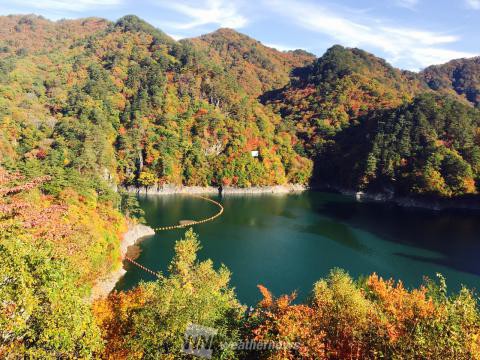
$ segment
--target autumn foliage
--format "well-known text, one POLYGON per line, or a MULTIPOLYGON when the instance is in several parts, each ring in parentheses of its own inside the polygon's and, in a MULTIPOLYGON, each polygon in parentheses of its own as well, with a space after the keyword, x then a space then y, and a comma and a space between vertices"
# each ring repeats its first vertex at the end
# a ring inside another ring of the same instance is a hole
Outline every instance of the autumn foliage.
POLYGON ((412 290, 374 274, 359 282, 338 269, 316 283, 309 299, 301 304, 294 294, 276 297, 260 285, 263 300, 250 312, 237 301, 227 268, 214 269, 212 262, 196 260, 200 244, 191 230, 177 244, 169 275, 124 293, 115 293, 91 305, 87 300, 93 283, 121 264, 119 244, 129 216, 142 218, 135 197, 117 190, 119 185, 143 187, 174 185, 248 187, 292 183, 385 193, 406 197, 478 199, 480 187, 480 121, 477 59, 457 61, 416 74, 396 69, 383 60, 362 50, 333 46, 319 59, 304 51, 279 52, 228 28, 180 43, 134 15, 125 16, 114 23, 94 18, 53 22, 37 16, 0 16, 0 358, 64 359, 183 358, 183 334, 188 323, 195 322, 220 329, 214 348, 214 358, 326 359, 480 359, 480 318, 476 296, 466 288, 456 294, 448 293, 443 278, 412 290), (244 339, 295 345, 254 354, 222 349, 220 342, 244 339))
POLYGON ((424 286, 410 290, 404 288, 401 282, 385 280, 374 274, 361 282, 354 282, 344 271, 334 270, 328 277, 316 283, 310 300, 305 304, 293 304, 294 295, 275 298, 264 287, 260 287, 263 299, 253 313, 247 320, 248 336, 252 336, 259 340, 285 341, 300 344, 292 349, 260 355, 261 358, 276 359, 292 358, 323 359, 480 359, 480 319, 476 299, 472 293, 464 289, 455 295, 447 295, 444 281, 441 276, 438 283, 428 280, 424 286))
POLYGON ((102 356, 109 359, 133 359, 168 355, 172 358, 182 358, 182 353, 175 343, 176 336, 181 343, 182 333, 189 322, 212 325, 219 330, 218 341, 212 342, 214 358, 251 359, 322 359, 327 360, 360 359, 480 359, 480 313, 475 293, 465 289, 455 294, 448 293, 443 277, 439 274, 437 281, 427 279, 419 288, 406 289, 401 281, 385 280, 375 274, 358 281, 353 280, 345 271, 336 269, 315 284, 312 293, 305 302, 299 302, 295 294, 276 297, 262 285, 258 286, 263 299, 250 310, 239 312, 238 306, 221 273, 213 274, 210 262, 195 263, 197 246, 191 240, 192 233, 187 233, 187 239, 177 243, 175 256, 172 262, 172 274, 156 283, 146 284, 124 293, 113 293, 107 299, 99 300, 94 304, 94 313, 107 346, 102 356), (262 350, 237 349, 233 353, 226 351, 220 340, 252 342, 276 345, 262 350), (211 274, 208 283, 202 283, 203 272, 211 274))
POLYGON ((93 311, 97 323, 102 330, 102 336, 106 341, 106 346, 101 356, 105 359, 127 359, 135 354, 128 350, 127 337, 132 331, 132 313, 144 306, 147 300, 147 293, 143 287, 138 287, 128 292, 114 292, 106 299, 100 299, 93 303, 93 311))

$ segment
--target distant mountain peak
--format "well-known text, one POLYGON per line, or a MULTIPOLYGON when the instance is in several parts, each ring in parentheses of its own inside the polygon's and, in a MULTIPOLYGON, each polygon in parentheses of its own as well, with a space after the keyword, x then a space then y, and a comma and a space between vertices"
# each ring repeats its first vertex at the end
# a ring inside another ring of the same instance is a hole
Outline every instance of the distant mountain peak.
POLYGON ((150 35, 158 42, 172 43, 176 41, 161 30, 155 27, 139 17, 135 15, 126 15, 119 19, 115 24, 115 28, 119 28, 123 31, 127 32, 131 31, 136 32, 144 32, 150 35))
POLYGON ((300 50, 296 51, 282 52, 267 46, 249 36, 229 28, 221 28, 211 33, 205 34, 196 38, 186 39, 198 48, 207 51, 210 59, 223 66, 230 72, 234 73, 239 82, 246 91, 251 95, 258 96, 267 91, 280 88, 286 85, 289 81, 292 70, 309 64, 315 60, 315 55, 300 50))
POLYGON ((424 80, 432 90, 438 91, 442 93, 452 95, 467 101, 476 106, 480 106, 480 56, 470 58, 455 59, 441 65, 436 65, 430 66, 423 70, 420 74, 424 80))
POLYGON ((8 56, 13 54, 22 55, 62 48, 67 48, 75 41, 89 36, 107 28, 110 22, 104 19, 93 17, 77 19, 64 19, 56 21, 52 21, 41 16, 33 14, 17 15, 0 16, 0 57, 8 56))

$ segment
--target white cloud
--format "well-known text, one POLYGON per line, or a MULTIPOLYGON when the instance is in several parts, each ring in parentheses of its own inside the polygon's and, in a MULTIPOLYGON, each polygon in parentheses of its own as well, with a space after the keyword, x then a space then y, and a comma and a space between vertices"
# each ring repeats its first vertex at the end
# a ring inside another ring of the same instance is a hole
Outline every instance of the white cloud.
POLYGON ((476 10, 480 10, 480 0, 466 0, 466 5, 470 8, 476 10))
POLYGON ((188 17, 190 21, 180 23, 176 22, 171 22, 167 24, 171 27, 180 30, 186 30, 209 24, 214 24, 221 27, 240 28, 246 25, 248 21, 244 16, 240 14, 236 5, 232 1, 216 0, 206 0, 192 5, 192 1, 185 2, 175 1, 158 3, 159 6, 171 9, 188 17))
POLYGON ((294 4, 284 0, 266 0, 272 8, 290 18, 297 24, 309 30, 328 35, 344 46, 366 48, 371 51, 379 50, 383 51, 388 60, 397 63, 407 64, 412 71, 429 65, 433 62, 437 63, 449 60, 455 57, 466 57, 475 55, 465 52, 459 52, 437 46, 454 43, 460 39, 456 36, 413 28, 387 26, 377 19, 368 19, 364 14, 361 22, 352 20, 345 15, 340 15, 328 9, 307 2, 294 4))
POLYGON ((268 47, 273 48, 280 51, 289 51, 298 49, 298 47, 292 47, 284 45, 278 44, 268 43, 264 43, 264 45, 268 47))
POLYGON ((396 5, 402 7, 413 10, 419 2, 419 0, 395 0, 396 5))
POLYGON ((184 38, 185 38, 185 36, 176 34, 167 33, 168 37, 169 36, 176 41, 180 40, 184 38))
POLYGON ((426 31, 416 29, 406 28, 384 27, 384 26, 379 29, 383 30, 386 36, 396 38, 397 42, 398 41, 416 42, 425 45, 433 45, 451 43, 458 41, 460 39, 456 36, 450 35, 444 35, 426 31))
POLYGON ((426 65, 430 65, 441 64, 453 59, 472 57, 476 55, 472 53, 453 50, 438 48, 430 48, 419 48, 415 49, 412 53, 412 59, 419 63, 423 63, 426 65))
POLYGON ((36 9, 57 11, 76 12, 80 12, 88 10, 94 9, 100 6, 113 6, 121 4, 124 0, 45 0, 41 1, 35 0, 18 0, 15 2, 15 6, 26 6, 31 7, 36 9))

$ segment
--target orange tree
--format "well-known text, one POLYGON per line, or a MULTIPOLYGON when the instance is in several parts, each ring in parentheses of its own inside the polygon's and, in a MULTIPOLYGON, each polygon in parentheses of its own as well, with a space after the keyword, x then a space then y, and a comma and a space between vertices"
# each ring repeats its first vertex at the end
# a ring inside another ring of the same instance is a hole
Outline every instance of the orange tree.
POLYGON ((292 304, 293 296, 283 296, 276 299, 264 288, 259 287, 264 297, 246 323, 244 337, 258 340, 297 343, 297 346, 270 352, 261 352, 259 356, 270 359, 298 358, 317 359, 480 359, 480 314, 476 298, 470 290, 463 289, 457 294, 447 295, 445 280, 441 277, 439 283, 427 280, 424 286, 411 290, 405 289, 401 282, 396 283, 392 280, 384 280, 375 274, 360 282, 353 281, 349 275, 341 270, 333 270, 328 277, 316 283, 312 294, 307 304, 292 304))

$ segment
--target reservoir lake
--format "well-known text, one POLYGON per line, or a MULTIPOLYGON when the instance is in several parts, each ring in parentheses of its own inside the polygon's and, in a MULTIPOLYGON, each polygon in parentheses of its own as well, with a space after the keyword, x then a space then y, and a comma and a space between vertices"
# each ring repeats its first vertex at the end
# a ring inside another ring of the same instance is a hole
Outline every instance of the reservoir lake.
MULTIPOLYGON (((198 260, 213 259, 215 269, 224 263, 232 273, 231 283, 240 301, 251 306, 261 298, 256 284, 265 285, 275 296, 296 291, 299 300, 304 300, 313 288, 313 284, 336 267, 344 269, 355 278, 375 272, 383 277, 402 280, 407 287, 418 286, 425 275, 434 279, 437 272, 443 274, 451 291, 458 291, 463 284, 471 288, 480 289, 480 211, 447 210, 439 211, 402 207, 389 203, 359 202, 352 196, 309 191, 295 194, 230 195, 209 197, 221 203, 225 209, 223 215, 211 222, 193 226, 202 244, 198 260)), ((147 224, 153 227, 173 225, 182 220, 199 220, 213 215, 219 210, 214 204, 188 195, 140 195, 139 199, 147 224)), ((173 254, 175 241, 182 237, 186 228, 169 231, 162 231, 140 243, 141 254, 136 261, 152 270, 166 273, 173 254)), ((142 281, 154 281, 155 277, 138 268, 126 263, 127 274, 117 284, 118 289, 130 289, 142 281)))

